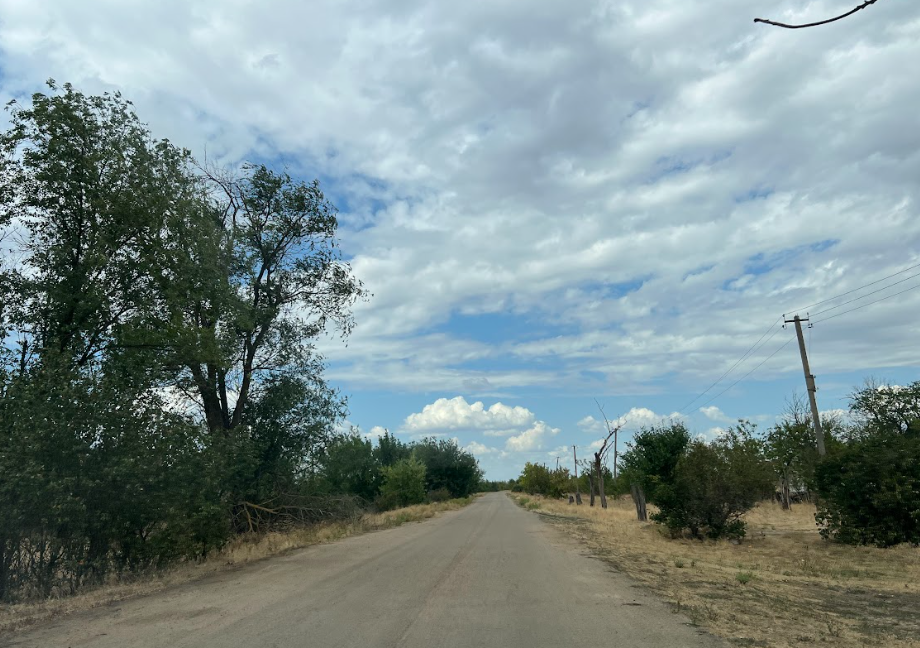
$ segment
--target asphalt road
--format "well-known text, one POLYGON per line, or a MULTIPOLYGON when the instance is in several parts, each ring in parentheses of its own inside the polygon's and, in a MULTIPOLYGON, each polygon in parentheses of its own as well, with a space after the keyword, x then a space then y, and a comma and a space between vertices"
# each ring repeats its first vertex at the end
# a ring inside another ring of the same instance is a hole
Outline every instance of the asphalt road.
POLYGON ((53 621, 43 626, 0 638, 12 647, 177 648, 402 647, 415 648, 488 646, 498 648, 643 647, 722 646, 720 642, 688 625, 689 621, 598 560, 583 555, 577 544, 500 494, 489 494, 462 510, 424 522, 310 548, 146 596, 53 621))

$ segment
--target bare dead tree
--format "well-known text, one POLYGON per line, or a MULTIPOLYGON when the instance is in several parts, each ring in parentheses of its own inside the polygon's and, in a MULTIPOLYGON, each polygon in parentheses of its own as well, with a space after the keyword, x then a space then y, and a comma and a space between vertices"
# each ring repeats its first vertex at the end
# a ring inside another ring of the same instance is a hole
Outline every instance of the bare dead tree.
MULTIPOLYGON (((585 460, 583 459, 578 461, 576 465, 581 466, 583 475, 587 476, 589 487, 589 506, 593 507, 595 503, 595 485, 596 481, 594 475, 594 460, 585 460)), ((579 496, 578 494, 580 504, 580 493, 579 496)))
POLYGON ((597 474, 598 487, 602 508, 607 509, 607 501, 604 486, 602 466, 610 449, 609 442, 612 436, 614 439, 614 460, 616 463, 616 440, 618 436, 618 432, 622 425, 613 426, 607 418, 602 406, 595 399, 595 402, 604 419, 607 435, 603 440, 601 446, 594 454, 595 473, 597 474))
POLYGON ((847 12, 832 18, 816 22, 795 25, 778 22, 766 19, 758 18, 753 19, 755 23, 762 23, 778 27, 790 29, 797 29, 814 27, 827 24, 841 20, 856 13, 877 2, 879 0, 866 0, 862 4, 847 12))

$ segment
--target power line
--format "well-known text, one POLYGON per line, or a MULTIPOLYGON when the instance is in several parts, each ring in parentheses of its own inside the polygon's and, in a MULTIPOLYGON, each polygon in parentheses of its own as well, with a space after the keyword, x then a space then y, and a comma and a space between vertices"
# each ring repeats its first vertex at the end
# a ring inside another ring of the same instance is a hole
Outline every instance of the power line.
MULTIPOLYGON (((723 390, 701 405, 702 408, 715 400, 751 375, 776 355, 793 340, 789 339, 774 351, 756 366, 744 375, 723 390)), ((850 309, 830 316, 818 321, 813 321, 812 323, 824 322, 886 300, 911 291, 920 288, 920 283, 897 292, 850 309)), ((878 292, 897 284, 892 284, 887 287, 873 292, 878 292)), ((767 340, 764 345, 775 335, 775 331, 767 340)), ((821 312, 827 312, 834 309, 827 309, 821 312)), ((903 283, 906 279, 896 283, 903 283)))
MULTIPOLYGON (((756 342, 726 371, 716 380, 679 410, 683 414, 688 414, 690 407, 709 392, 757 351, 768 343, 778 333, 779 329, 773 330, 782 316, 772 323, 756 342)), ((799 312, 833 301, 875 285, 920 267, 920 262, 874 281, 790 312, 799 312)), ((814 313, 812 317, 832 311, 863 299, 920 276, 919 272, 905 278, 882 287, 866 294, 814 313)), ((704 403, 699 407, 704 407, 712 402, 752 374, 789 343, 787 341, 759 364, 743 376, 704 403)), ((834 315, 812 323, 824 322, 910 291, 920 287, 919 284, 912 287, 834 315)))
POLYGON ((854 298, 835 306, 825 309, 813 314, 814 317, 837 309, 865 298, 886 290, 892 287, 903 283, 919 276, 920 276, 920 272, 878 289, 859 297, 854 298))
POLYGON ((724 373, 701 393, 679 410, 678 411, 682 413, 688 413, 688 408, 707 393, 720 382, 737 367, 745 361, 758 347, 758 345, 763 346, 778 332, 779 328, 761 345, 760 343, 782 318, 780 317, 771 324, 760 338, 724 373))
POLYGON ((833 319, 847 314, 863 308, 886 300, 913 290, 920 288, 920 284, 916 284, 916 285, 892 294, 842 312, 825 318, 824 319, 813 322, 815 324, 833 319))
POLYGON ((700 408, 704 407, 715 400, 751 375, 789 344, 793 340, 790 338, 762 361, 755 367, 746 374, 737 380, 711 399, 705 402, 700 408))
MULTIPOLYGON (((756 366, 743 376, 700 406, 704 407, 715 400, 751 375, 777 354, 793 340, 791 339, 785 342, 756 366)), ((897 292, 861 305, 840 313, 835 314, 818 321, 813 321, 813 324, 830 320, 911 291, 920 288, 920 284, 917 284, 897 292)), ((918 274, 890 285, 859 298, 852 300, 840 305, 842 306, 853 302, 881 291, 920 275, 920 272, 918 274)), ((763 347, 776 334, 777 330, 764 342, 763 347)), ((840 306, 822 310, 821 312, 828 312, 835 309, 840 306)))
POLYGON ((918 263, 887 276, 872 282, 845 292, 804 307, 787 311, 792 313, 805 311, 819 305, 835 300, 839 298, 853 293, 874 285, 903 273, 907 272, 916 268, 920 268, 920 263, 918 263))

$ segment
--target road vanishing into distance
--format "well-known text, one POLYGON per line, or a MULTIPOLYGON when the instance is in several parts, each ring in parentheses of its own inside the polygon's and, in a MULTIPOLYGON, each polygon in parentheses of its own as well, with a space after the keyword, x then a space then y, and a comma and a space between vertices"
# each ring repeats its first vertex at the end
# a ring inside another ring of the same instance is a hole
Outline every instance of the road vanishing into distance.
POLYGON ((721 642, 688 624, 688 620, 601 561, 587 556, 579 545, 499 493, 485 495, 466 508, 423 522, 319 545, 94 610, 52 620, 41 626, 0 637, 0 645, 35 648, 183 648, 406 647, 411 648, 460 647, 528 648, 724 646, 721 642))

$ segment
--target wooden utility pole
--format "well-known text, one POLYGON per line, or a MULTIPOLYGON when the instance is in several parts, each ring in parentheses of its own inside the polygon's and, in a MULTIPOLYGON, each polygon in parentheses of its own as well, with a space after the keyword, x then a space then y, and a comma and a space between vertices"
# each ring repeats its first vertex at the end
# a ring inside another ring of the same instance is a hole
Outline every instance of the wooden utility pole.
POLYGON ((581 498, 579 484, 578 480, 577 463, 577 458, 576 447, 577 446, 573 445, 573 450, 574 472, 576 491, 576 505, 581 505, 581 498))
POLYGON ((821 425, 816 399, 816 392, 815 377, 811 374, 808 361, 804 337, 801 323, 810 321, 808 318, 803 319, 796 315, 792 320, 784 319, 784 323, 794 323, 796 331, 811 410, 812 413, 813 425, 819 455, 823 457, 826 453, 823 431, 821 425))

